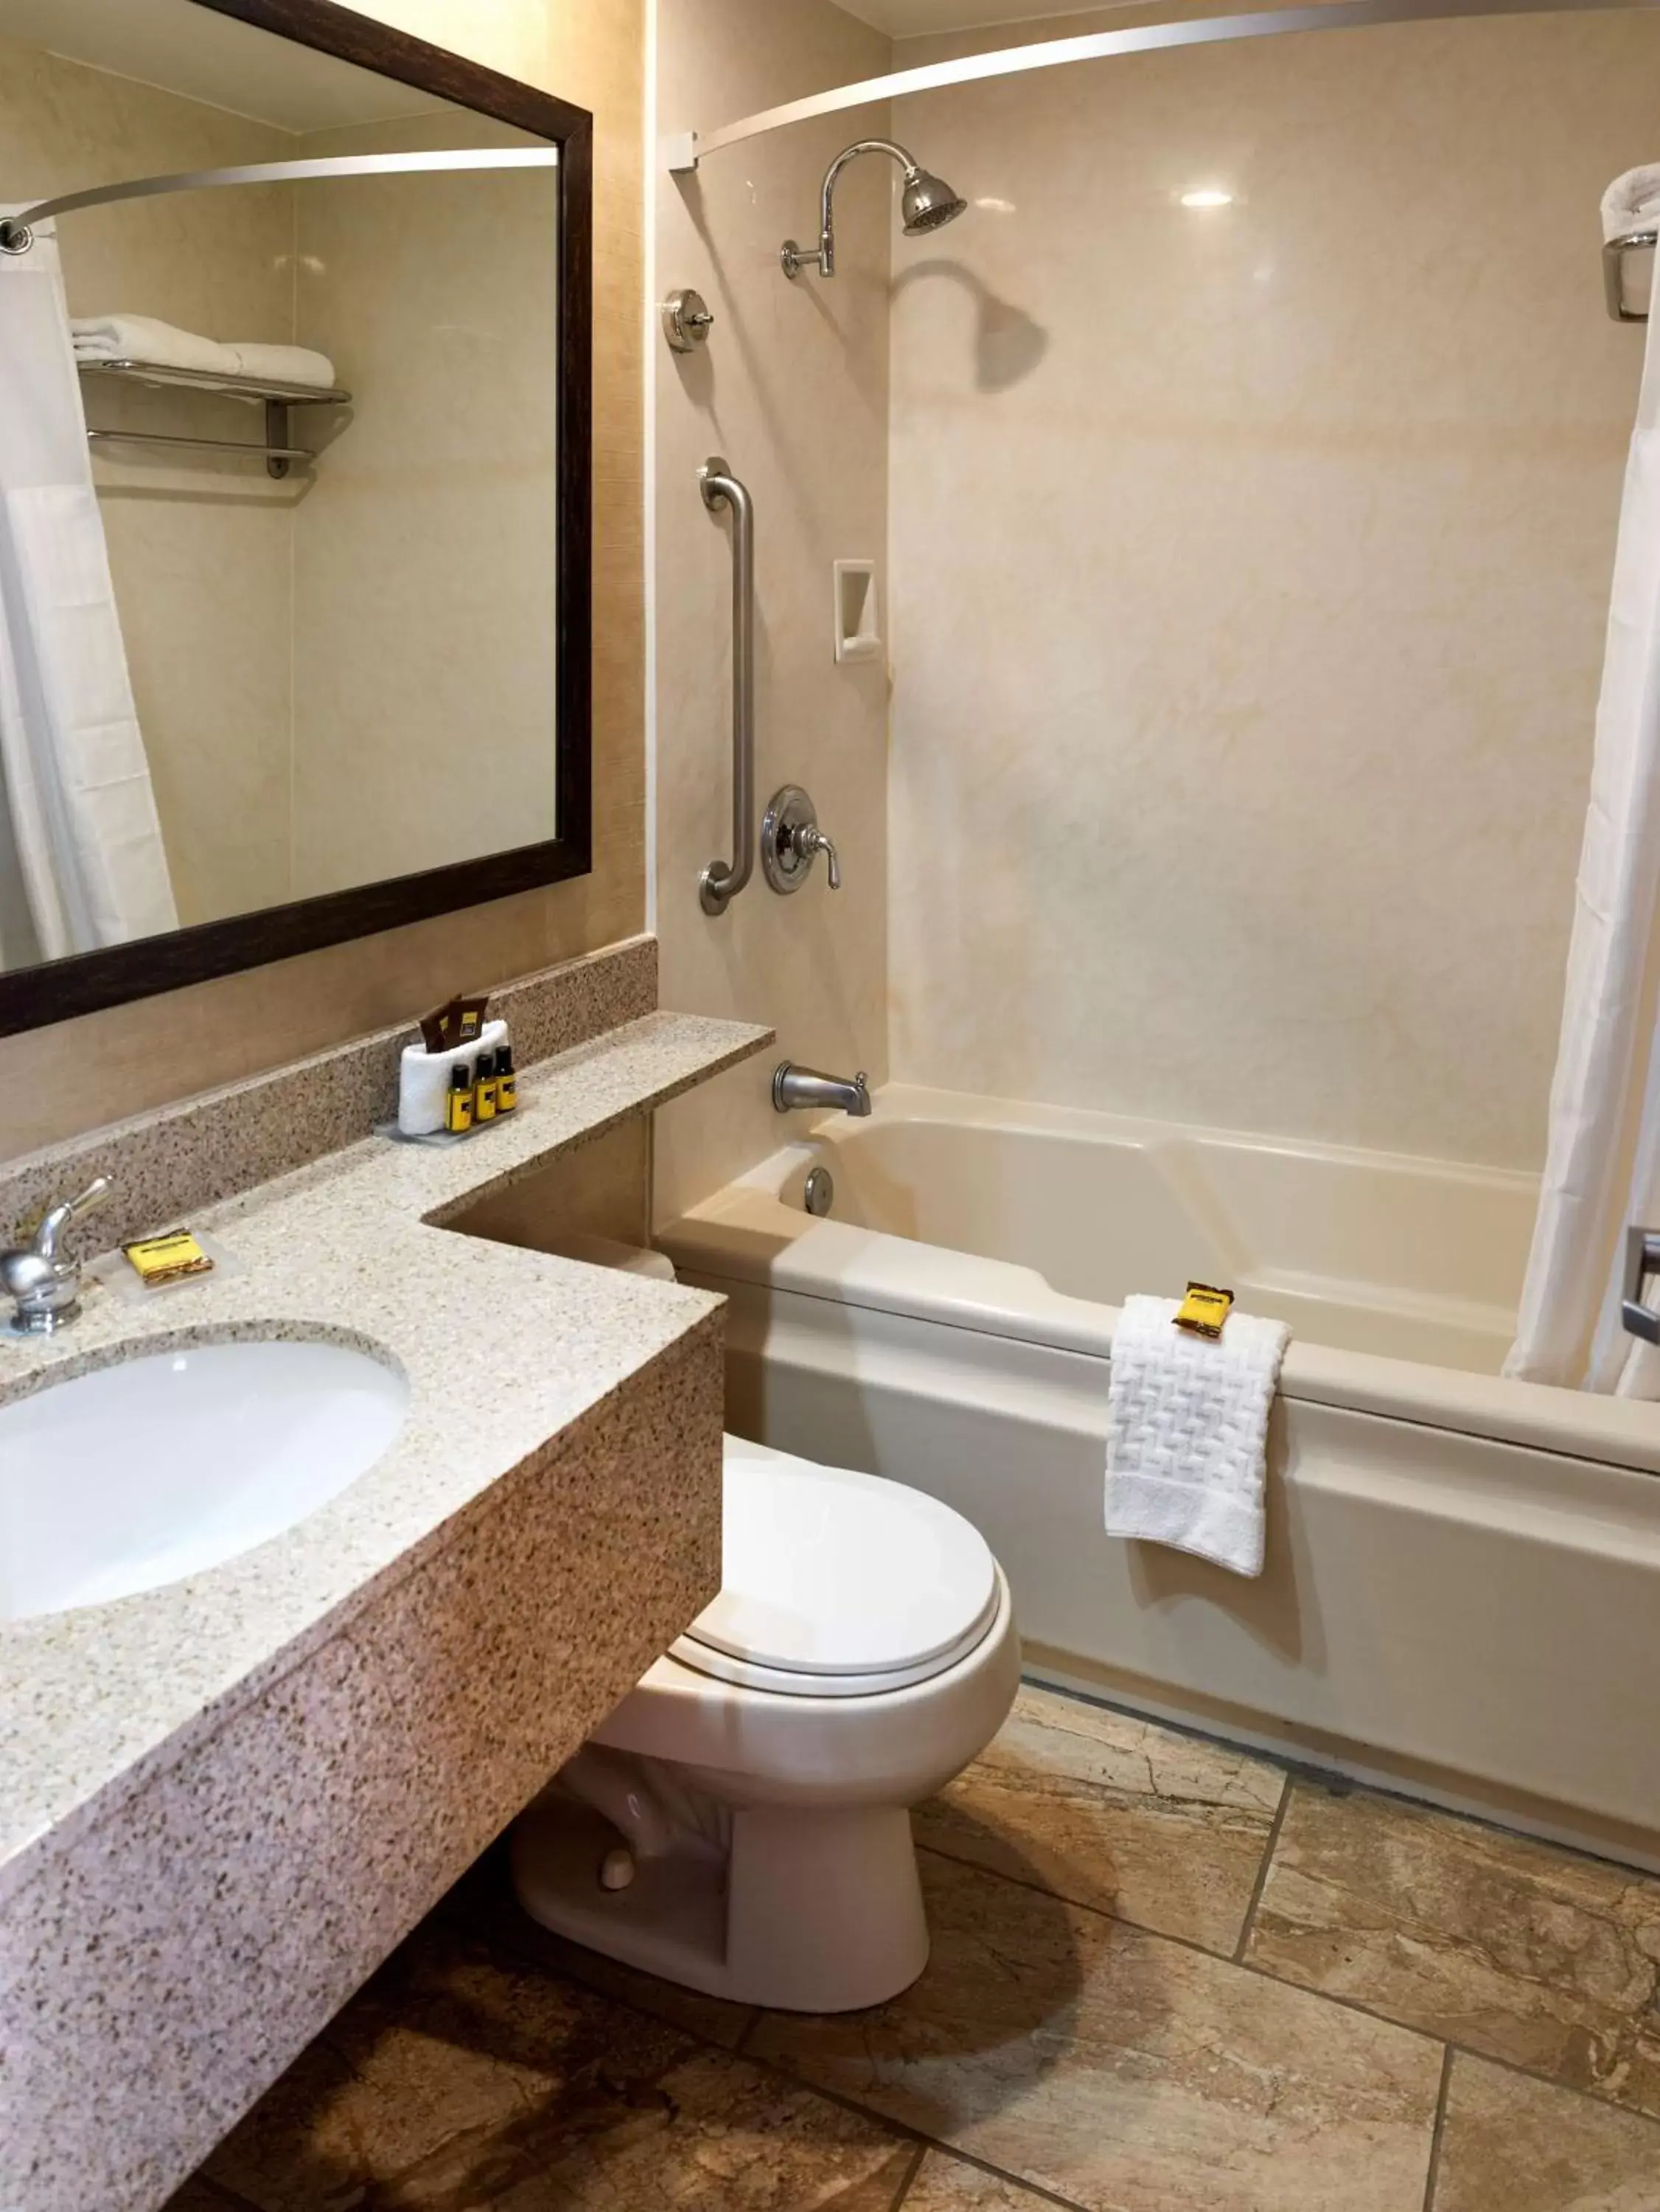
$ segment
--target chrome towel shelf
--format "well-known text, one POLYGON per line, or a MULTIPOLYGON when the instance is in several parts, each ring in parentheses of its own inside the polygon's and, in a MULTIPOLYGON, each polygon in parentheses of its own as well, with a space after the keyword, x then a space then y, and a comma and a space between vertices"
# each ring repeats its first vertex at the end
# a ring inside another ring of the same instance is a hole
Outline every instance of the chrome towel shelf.
POLYGON ((298 406, 338 406, 350 404, 352 394, 343 387, 312 386, 195 370, 132 360, 82 360, 76 365, 83 376, 189 389, 264 404, 266 435, 264 442, 189 437, 133 430, 88 429, 88 441, 94 445, 117 443, 227 454, 234 458, 264 459, 272 477, 286 478, 293 464, 314 459, 314 453, 291 442, 289 410, 298 406))
POLYGON ((1606 302, 1609 316, 1617 321, 1641 323, 1649 320, 1647 313, 1631 310, 1626 304, 1624 274, 1625 256, 1629 252, 1655 248, 1660 232, 1652 227, 1609 240, 1603 247, 1603 267, 1606 302))

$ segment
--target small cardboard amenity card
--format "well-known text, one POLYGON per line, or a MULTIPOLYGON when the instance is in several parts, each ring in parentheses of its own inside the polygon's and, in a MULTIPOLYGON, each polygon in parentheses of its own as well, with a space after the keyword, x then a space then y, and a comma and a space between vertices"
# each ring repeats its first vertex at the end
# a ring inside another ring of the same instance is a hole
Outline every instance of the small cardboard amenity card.
POLYGON ((127 1261, 148 1289, 213 1271, 215 1262, 189 1229, 183 1228, 124 1244, 121 1249, 127 1261))
POLYGON ((1173 1318, 1175 1327, 1211 1340, 1219 1339, 1235 1299, 1233 1291, 1190 1280, 1183 1302, 1173 1318))
POLYGON ((240 1275, 245 1270, 237 1255, 209 1232, 182 1228, 130 1243, 88 1261, 86 1273, 126 1303, 138 1305, 160 1296, 170 1296, 227 1276, 240 1275))

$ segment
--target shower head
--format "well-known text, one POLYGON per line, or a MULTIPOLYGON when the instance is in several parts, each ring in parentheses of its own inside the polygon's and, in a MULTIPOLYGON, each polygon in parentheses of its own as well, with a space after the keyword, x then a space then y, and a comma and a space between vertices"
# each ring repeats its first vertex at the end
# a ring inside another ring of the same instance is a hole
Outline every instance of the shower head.
POLYGON ((966 211, 967 203, 939 177, 912 164, 906 177, 902 202, 904 232, 910 236, 925 235, 947 225, 966 211))
POLYGON ((794 240, 785 241, 779 256, 785 275, 793 279, 810 267, 827 278, 835 275, 834 188, 842 169, 855 158, 868 152, 885 155, 899 164, 904 173, 902 217, 906 235, 925 236, 965 213, 967 203, 940 178, 922 167, 905 149, 888 140, 869 139, 856 143, 839 154, 827 169, 821 191, 820 243, 816 253, 801 248, 794 240))

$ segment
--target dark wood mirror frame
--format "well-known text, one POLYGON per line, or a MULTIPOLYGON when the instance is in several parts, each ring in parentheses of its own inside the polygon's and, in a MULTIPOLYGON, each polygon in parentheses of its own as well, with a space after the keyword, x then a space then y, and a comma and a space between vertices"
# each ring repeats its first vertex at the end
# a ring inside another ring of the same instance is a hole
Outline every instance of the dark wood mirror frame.
POLYGON ((191 3, 412 86, 554 143, 560 148, 559 320, 560 337, 557 410, 556 834, 548 841, 0 974, 0 1036, 6 1036, 587 873, 591 870, 591 744, 592 117, 588 112, 324 0, 194 0, 191 3))

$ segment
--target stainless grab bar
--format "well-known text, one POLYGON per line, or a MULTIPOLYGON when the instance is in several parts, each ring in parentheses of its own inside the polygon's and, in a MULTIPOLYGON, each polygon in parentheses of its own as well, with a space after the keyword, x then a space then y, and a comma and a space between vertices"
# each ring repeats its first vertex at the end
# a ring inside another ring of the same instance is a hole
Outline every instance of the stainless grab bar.
POLYGON ((730 474, 726 460, 715 455, 698 470, 705 505, 712 512, 726 503, 733 514, 733 729, 732 862, 711 861, 700 878, 700 901, 706 914, 718 916, 750 881, 756 855, 754 788, 754 515, 753 501, 746 487, 730 474))

